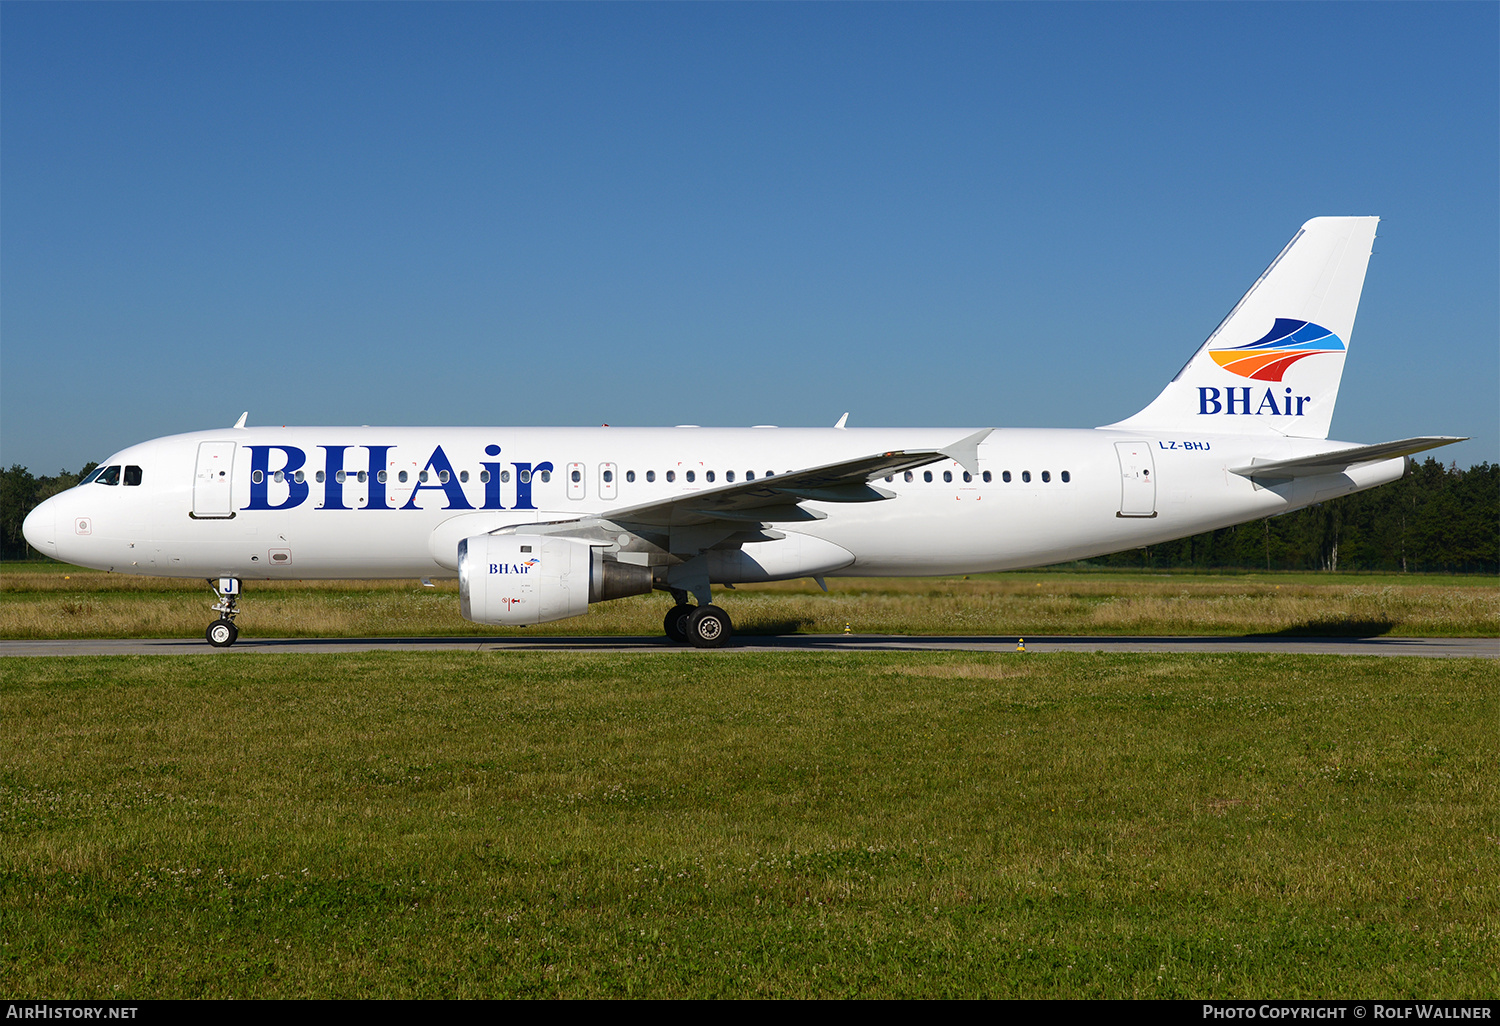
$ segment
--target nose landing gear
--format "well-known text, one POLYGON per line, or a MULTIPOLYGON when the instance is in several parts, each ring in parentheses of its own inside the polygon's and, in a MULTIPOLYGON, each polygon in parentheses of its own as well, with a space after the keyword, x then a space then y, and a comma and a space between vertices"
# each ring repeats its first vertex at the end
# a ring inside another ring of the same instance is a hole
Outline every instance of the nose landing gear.
POLYGON ((208 626, 205 636, 209 644, 215 647, 228 647, 233 645, 238 635, 238 629, 233 620, 238 613, 238 600, 241 582, 235 578, 220 578, 215 586, 215 591, 220 601, 210 608, 221 615, 208 626))

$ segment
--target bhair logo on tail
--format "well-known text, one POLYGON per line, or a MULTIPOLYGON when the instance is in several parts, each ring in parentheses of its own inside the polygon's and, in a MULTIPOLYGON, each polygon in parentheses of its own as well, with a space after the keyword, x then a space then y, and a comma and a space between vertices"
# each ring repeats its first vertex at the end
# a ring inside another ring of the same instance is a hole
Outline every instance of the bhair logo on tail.
POLYGON ((1277 318, 1271 331, 1255 342, 1235 348, 1211 350, 1210 354, 1215 363, 1234 374, 1254 380, 1281 382, 1286 371, 1298 361, 1311 356, 1344 352, 1346 347, 1337 335, 1325 328, 1312 322, 1287 318, 1277 318))
POLYGON ((1378 220, 1374 217, 1318 217, 1304 225, 1155 400, 1138 414, 1105 428, 1157 433, 1184 431, 1327 438, 1378 220), (1253 386, 1250 382, 1284 385, 1279 389, 1253 386))

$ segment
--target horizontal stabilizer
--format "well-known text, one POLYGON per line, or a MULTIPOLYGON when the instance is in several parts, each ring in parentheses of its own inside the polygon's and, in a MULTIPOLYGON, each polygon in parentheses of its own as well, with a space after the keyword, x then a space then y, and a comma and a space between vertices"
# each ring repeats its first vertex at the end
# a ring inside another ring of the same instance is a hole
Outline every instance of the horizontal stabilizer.
POLYGON ((1262 462, 1231 468, 1231 472, 1246 477, 1275 478, 1279 479, 1316 476, 1339 473, 1353 465, 1404 456, 1465 440, 1467 438, 1450 436, 1429 436, 1412 438, 1344 449, 1297 458, 1262 462))

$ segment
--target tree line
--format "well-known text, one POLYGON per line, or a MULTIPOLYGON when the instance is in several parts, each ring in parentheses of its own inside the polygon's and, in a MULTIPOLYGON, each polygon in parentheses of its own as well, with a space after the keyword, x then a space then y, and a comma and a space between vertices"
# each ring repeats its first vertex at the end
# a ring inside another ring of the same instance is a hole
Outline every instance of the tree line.
MULTIPOLYGON (((1500 573, 1500 464, 1481 463, 1466 470, 1428 458, 1401 481, 1290 513, 1145 548, 1129 550, 1092 561, 1107 566, 1170 568, 1176 567, 1296 570, 1500 573)), ((74 486, 98 464, 88 463, 75 474, 61 470, 57 475, 37 477, 19 464, 0 472, 0 560, 36 558, 22 535, 23 518, 42 500, 74 486)))

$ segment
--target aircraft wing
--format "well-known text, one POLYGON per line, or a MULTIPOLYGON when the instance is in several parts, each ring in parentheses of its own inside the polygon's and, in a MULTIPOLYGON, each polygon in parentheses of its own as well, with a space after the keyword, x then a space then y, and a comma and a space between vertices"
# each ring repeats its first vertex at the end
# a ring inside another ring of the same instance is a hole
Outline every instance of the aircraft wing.
POLYGON ((1231 468, 1231 472, 1245 477, 1284 478, 1315 476, 1338 473, 1353 465, 1408 455, 1468 439, 1454 436, 1427 436, 1356 447, 1290 459, 1254 462, 1249 465, 1231 468))
POLYGON ((596 514, 624 527, 673 528, 724 522, 742 526, 755 523, 790 522, 822 519, 824 515, 801 507, 802 502, 869 502, 892 498, 894 493, 870 484, 876 479, 950 458, 974 471, 978 445, 994 429, 983 429, 940 450, 901 450, 884 452, 746 482, 719 486, 659 501, 596 514))

